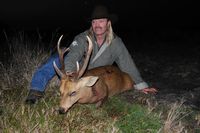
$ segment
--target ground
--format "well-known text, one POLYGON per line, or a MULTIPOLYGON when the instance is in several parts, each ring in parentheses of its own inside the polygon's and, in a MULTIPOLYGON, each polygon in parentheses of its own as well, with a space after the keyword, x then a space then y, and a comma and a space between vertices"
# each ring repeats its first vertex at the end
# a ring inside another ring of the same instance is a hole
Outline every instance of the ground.
MULTIPOLYGON (((200 99, 199 101, 200 93, 200 64, 199 60, 200 55, 198 52, 200 47, 196 46, 184 46, 178 45, 170 47, 165 45, 161 46, 156 46, 143 46, 147 48, 136 48, 136 52, 132 52, 133 49, 129 48, 129 50, 133 57, 137 66, 140 71, 142 76, 146 82, 148 82, 150 86, 158 88, 158 93, 152 97, 154 97, 158 103, 172 103, 176 101, 184 100, 185 105, 189 106, 195 109, 200 110, 200 99)), ((132 101, 134 97, 127 94, 126 95, 129 101, 132 101)))

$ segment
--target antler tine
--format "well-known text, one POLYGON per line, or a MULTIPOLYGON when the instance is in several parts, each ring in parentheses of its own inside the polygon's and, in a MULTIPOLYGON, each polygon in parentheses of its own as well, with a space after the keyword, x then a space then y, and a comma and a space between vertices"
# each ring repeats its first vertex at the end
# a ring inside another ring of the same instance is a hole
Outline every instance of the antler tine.
MULTIPOLYGON (((80 78, 83 74, 85 71, 85 70, 87 67, 90 57, 91 53, 92 53, 93 45, 91 40, 89 36, 87 36, 88 44, 88 49, 84 63, 81 69, 78 73, 78 77, 76 78, 80 78)), ((77 70, 79 70, 79 66, 78 68, 77 70)), ((80 65, 76 65, 78 66, 80 65)))
POLYGON ((60 43, 63 36, 64 35, 61 35, 58 41, 57 46, 57 50, 59 55, 59 59, 61 64, 61 70, 58 68, 54 60, 53 65, 58 75, 62 78, 66 78, 67 76, 65 72, 64 66, 65 68, 64 62, 64 58, 63 60, 65 52, 69 50, 69 48, 60 49, 60 43))
POLYGON ((57 46, 57 50, 58 52, 61 65, 61 70, 64 74, 65 72, 65 68, 64 61, 64 57, 65 51, 66 53, 69 49, 70 48, 66 48, 66 47, 62 49, 60 49, 60 43, 62 39, 63 35, 61 35, 58 41, 57 46))
POLYGON ((57 66, 55 61, 54 60, 53 65, 57 73, 61 78, 65 78, 66 76, 66 74, 61 71, 60 70, 57 66))
POLYGON ((77 73, 78 73, 80 69, 80 65, 79 65, 78 61, 76 62, 77 68, 77 73))

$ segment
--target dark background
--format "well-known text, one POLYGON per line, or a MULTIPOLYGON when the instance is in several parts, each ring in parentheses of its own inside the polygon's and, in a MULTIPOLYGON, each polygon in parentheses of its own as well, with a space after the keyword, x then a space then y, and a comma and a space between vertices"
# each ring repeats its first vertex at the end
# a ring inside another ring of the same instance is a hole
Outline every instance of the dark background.
POLYGON ((85 28, 86 19, 90 16, 93 6, 98 3, 102 3, 108 6, 111 12, 116 13, 119 17, 118 26, 119 30, 133 30, 140 27, 158 28, 165 27, 199 27, 199 8, 197 2, 182 0, 179 1, 175 0, 153 0, 155 1, 147 0, 134 1, 116 0, 105 0, 103 1, 93 0, 38 0, 1 0, 0 6, 1 26, 11 26, 15 27, 18 26, 22 26, 26 28, 35 28, 33 27, 47 28, 47 29, 60 26, 67 28, 69 30, 80 29, 85 28))
POLYGON ((200 41, 200 22, 199 18, 200 14, 200 9, 197 2, 192 1, 180 0, 141 0, 137 1, 127 0, 0 0, 0 16, 1 42, 5 42, 5 32, 9 38, 14 32, 23 31, 30 34, 40 32, 42 36, 44 32, 46 32, 45 36, 49 36, 52 32, 58 31, 63 34, 66 34, 72 38, 75 35, 89 28, 90 24, 88 19, 95 4, 106 4, 111 13, 115 13, 118 17, 118 21, 113 24, 113 29, 124 41, 128 48, 142 49, 146 49, 146 51, 155 52, 162 52, 167 50, 168 53, 181 51, 190 54, 194 53, 193 49, 199 49, 198 45, 200 41))

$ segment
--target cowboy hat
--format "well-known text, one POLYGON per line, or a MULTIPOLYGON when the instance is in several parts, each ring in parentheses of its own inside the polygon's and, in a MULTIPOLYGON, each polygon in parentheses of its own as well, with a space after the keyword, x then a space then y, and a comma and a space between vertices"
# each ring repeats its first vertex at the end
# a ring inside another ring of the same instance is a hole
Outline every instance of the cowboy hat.
POLYGON ((117 15, 115 14, 111 14, 109 13, 107 8, 105 7, 107 6, 102 5, 99 5, 95 6, 95 7, 91 15, 90 20, 90 21, 94 19, 97 19, 106 18, 112 21, 112 22, 116 22, 118 19, 117 15))

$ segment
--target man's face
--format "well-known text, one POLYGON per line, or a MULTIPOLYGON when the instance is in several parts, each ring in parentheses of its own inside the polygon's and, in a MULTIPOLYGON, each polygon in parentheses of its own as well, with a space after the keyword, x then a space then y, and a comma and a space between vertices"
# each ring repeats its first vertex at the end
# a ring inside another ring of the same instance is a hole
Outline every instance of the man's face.
POLYGON ((95 34, 98 35, 102 35, 106 32, 108 23, 108 19, 107 18, 104 18, 100 19, 93 19, 91 23, 92 23, 92 27, 95 34))

